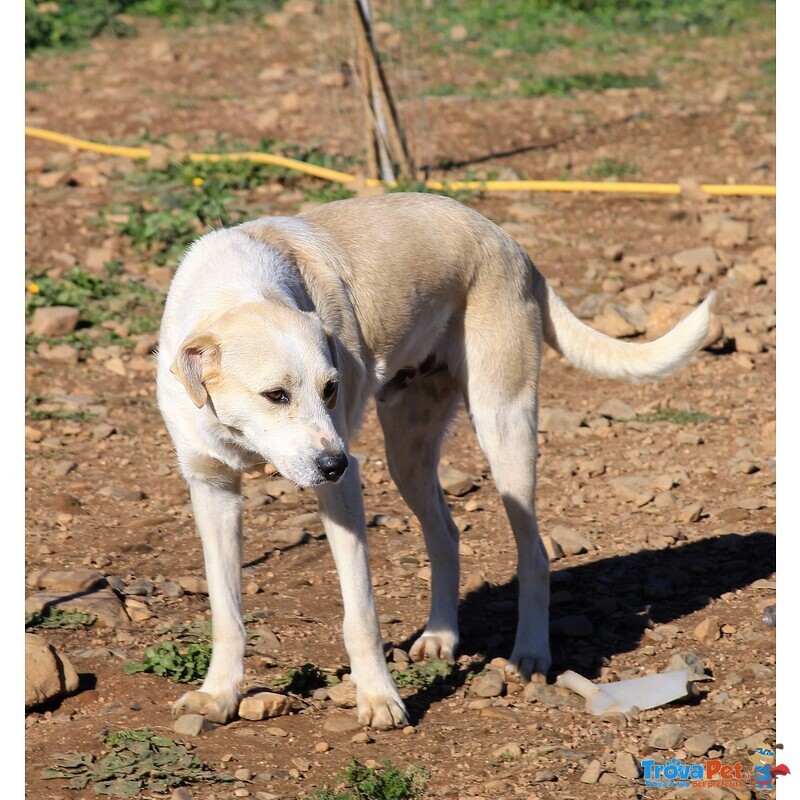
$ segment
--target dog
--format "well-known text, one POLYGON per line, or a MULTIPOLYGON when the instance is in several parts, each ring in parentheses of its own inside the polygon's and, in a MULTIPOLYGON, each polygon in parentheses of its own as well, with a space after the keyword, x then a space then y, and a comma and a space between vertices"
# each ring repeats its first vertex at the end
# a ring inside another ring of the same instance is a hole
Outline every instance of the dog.
POLYGON ((534 266, 524 248, 484 216, 449 198, 432 194, 399 193, 331 202, 291 217, 266 217, 203 235, 188 249, 171 283, 162 320, 157 376, 158 404, 174 444, 180 469, 188 484, 204 554, 212 615, 213 656, 203 686, 177 700, 173 714, 199 713, 216 722, 227 722, 237 714, 246 637, 241 614, 242 509, 241 472, 267 462, 301 487, 315 488, 322 520, 338 573, 344 605, 343 634, 356 688, 358 723, 381 730, 408 724, 407 712, 387 669, 371 583, 359 467, 347 448, 370 397, 375 397, 391 476, 422 527, 433 575, 428 625, 409 651, 413 660, 453 659, 458 646, 459 538, 436 474, 442 438, 460 400, 464 401, 507 512, 518 552, 519 616, 515 642, 506 671, 518 681, 543 680, 551 661, 548 634, 549 562, 539 534, 535 508, 537 444, 537 389, 543 340, 575 366, 604 378, 652 382, 680 368, 703 344, 709 328, 711 295, 663 337, 648 343, 623 342, 597 332, 577 319, 534 266))

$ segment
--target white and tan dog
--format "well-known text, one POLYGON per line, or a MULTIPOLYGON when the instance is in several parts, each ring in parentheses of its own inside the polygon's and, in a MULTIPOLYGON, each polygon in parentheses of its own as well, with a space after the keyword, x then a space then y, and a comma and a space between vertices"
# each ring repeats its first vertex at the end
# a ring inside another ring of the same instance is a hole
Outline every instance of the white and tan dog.
POLYGON ((522 680, 544 677, 551 661, 548 634, 549 564, 538 531, 535 507, 537 444, 537 388, 543 339, 577 367, 603 377, 640 381, 657 379, 679 368, 703 343, 709 327, 710 298, 661 339, 645 344, 623 343, 591 329, 574 317, 515 241, 483 216, 448 198, 424 194, 393 194, 334 202, 293 217, 264 218, 204 235, 189 249, 172 282, 163 318, 158 369, 158 402, 174 442, 202 541, 212 610, 213 657, 201 690, 185 694, 174 706, 174 713, 201 713, 224 723, 237 713, 245 645, 240 598, 242 546, 240 476, 244 469, 267 461, 300 486, 316 488, 322 519, 339 575, 344 604, 344 638, 357 690, 358 720, 380 729, 407 724, 406 710, 387 669, 371 583, 358 463, 346 453, 369 397, 376 396, 391 475, 423 529, 433 574, 429 623, 410 651, 413 659, 452 658, 458 645, 459 539, 436 475, 442 436, 460 398, 465 401, 511 523, 518 552, 519 622, 508 670, 522 680))

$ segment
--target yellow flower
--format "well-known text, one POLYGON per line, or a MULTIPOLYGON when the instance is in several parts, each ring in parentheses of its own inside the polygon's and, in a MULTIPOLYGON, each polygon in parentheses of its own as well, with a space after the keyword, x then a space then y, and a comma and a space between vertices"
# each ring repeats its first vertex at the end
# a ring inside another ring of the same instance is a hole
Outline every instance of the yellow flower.
POLYGON ((204 181, 204 179, 200 177, 195 177, 192 182, 194 186, 198 187, 203 185, 204 181))
POLYGON ((30 293, 35 294, 39 293, 40 291, 38 284, 32 282, 27 285, 27 289, 30 293))

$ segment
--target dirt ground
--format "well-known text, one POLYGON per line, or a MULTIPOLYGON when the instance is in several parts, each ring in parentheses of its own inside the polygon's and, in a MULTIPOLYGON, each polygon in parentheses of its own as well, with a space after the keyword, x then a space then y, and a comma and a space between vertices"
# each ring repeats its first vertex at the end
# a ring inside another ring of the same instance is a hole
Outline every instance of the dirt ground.
MULTIPOLYGON (((516 619, 513 540, 486 462, 463 412, 453 422, 443 461, 472 477, 472 492, 447 497, 462 533, 462 653, 456 677, 425 689, 403 688, 414 728, 359 736, 322 727, 333 716, 352 715, 318 694, 300 692, 293 714, 264 722, 235 721, 192 738, 195 754, 220 771, 251 770, 247 780, 189 786, 190 798, 296 798, 329 782, 352 759, 428 767, 431 775, 426 797, 659 798, 669 793, 624 772, 622 755, 704 761, 679 742, 667 750, 652 745, 651 733, 668 722, 681 726, 684 739, 706 732, 713 740, 708 756, 747 766, 747 737, 775 729, 775 630, 762 622, 762 610, 775 595, 775 198, 705 197, 690 190, 678 197, 510 193, 476 194, 466 201, 519 238, 539 268, 587 322, 601 321, 607 302, 642 308, 651 315, 632 340, 649 337, 659 307, 689 308, 712 287, 722 336, 678 374, 651 386, 610 383, 577 372, 551 351, 543 361, 540 402, 544 408, 578 413, 580 422, 540 431, 538 510, 544 535, 562 525, 587 537, 591 550, 557 558, 552 565, 551 633, 554 657, 550 679, 569 668, 593 679, 620 679, 666 669, 675 653, 695 653, 709 673, 693 701, 645 711, 630 719, 593 717, 564 693, 512 693, 485 700, 472 693, 479 670, 510 653, 516 619), (672 257, 702 246, 717 251, 711 262, 672 257), (609 399, 632 406, 634 419, 606 411, 609 399), (603 774, 595 784, 580 780, 594 760, 603 774), (518 755, 497 755, 508 742, 519 746, 518 755)), ((170 706, 185 687, 153 674, 123 674, 123 664, 169 636, 170 627, 210 619, 206 594, 163 590, 185 576, 203 578, 203 563, 186 490, 155 403, 153 356, 145 336, 138 334, 113 347, 84 347, 60 361, 45 346, 27 352, 27 408, 77 413, 30 416, 26 468, 26 571, 99 569, 138 618, 118 627, 63 628, 41 631, 75 666, 82 680, 78 692, 26 716, 26 790, 29 798, 92 798, 40 775, 56 752, 101 752, 107 732, 142 727, 173 736, 170 706)), ((583 51, 557 50, 531 64, 551 73, 620 68, 658 73, 660 86, 539 97, 451 95, 401 99, 431 164, 458 163, 451 174, 582 178, 597 162, 636 163, 641 180, 775 183, 775 95, 762 64, 774 58, 774 30, 758 28, 722 38, 666 37, 597 64, 583 51)), ((179 153, 223 141, 257 143, 261 136, 359 158, 361 141, 351 86, 321 53, 335 52, 336 31, 298 2, 269 28, 244 23, 178 31, 143 23, 135 39, 94 41, 87 50, 27 59, 26 124, 97 141, 147 145, 146 133, 179 153)), ((331 675, 345 672, 339 588, 319 521, 291 529, 293 517, 316 510, 312 491, 267 495, 267 476, 245 480, 245 607, 249 631, 274 632, 280 644, 256 636, 246 659, 247 689, 264 686, 308 662, 331 675)), ((136 194, 128 178, 142 167, 137 162, 73 150, 29 138, 26 156, 27 274, 97 268, 97 252, 119 262, 122 278, 165 293, 165 275, 99 218, 136 194)), ((370 541, 372 569, 384 639, 405 651, 426 622, 430 573, 420 533, 387 473, 380 429, 372 411, 351 448, 361 459, 370 541)), ((298 188, 277 183, 251 190, 244 201, 257 214, 294 214, 306 199, 298 188)), ((461 82, 465 66, 453 55, 416 63, 420 86, 461 82)), ((486 67, 487 80, 501 80, 502 56, 486 67)), ((737 797, 756 796, 752 776, 737 797)))

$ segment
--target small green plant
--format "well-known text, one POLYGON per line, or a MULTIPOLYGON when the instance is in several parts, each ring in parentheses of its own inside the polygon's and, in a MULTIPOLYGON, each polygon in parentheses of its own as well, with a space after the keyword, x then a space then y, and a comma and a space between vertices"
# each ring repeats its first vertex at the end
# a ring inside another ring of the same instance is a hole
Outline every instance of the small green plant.
POLYGON ((632 176, 639 173, 639 168, 636 163, 619 161, 613 158, 607 157, 601 157, 584 170, 587 178, 603 179, 614 178, 620 179, 632 176))
POLYGON ((326 183, 318 186, 308 187, 304 186, 302 189, 305 201, 324 203, 351 198, 355 196, 355 193, 349 190, 345 186, 338 184, 326 183))
POLYGON ((386 759, 382 761, 383 767, 379 770, 364 766, 355 758, 333 779, 338 788, 315 788, 306 796, 311 800, 415 800, 422 797, 430 777, 429 770, 421 765, 415 765, 406 770, 399 768, 386 759))
POLYGON ((445 182, 441 189, 435 189, 431 188, 423 181, 418 181, 406 178, 400 178, 389 189, 390 193, 409 192, 430 193, 450 197, 463 203, 466 203, 480 195, 480 192, 470 189, 451 189, 445 182))
POLYGON ((183 651, 174 642, 166 641, 154 646, 147 647, 145 651, 145 658, 141 661, 129 661, 123 667, 123 673, 128 674, 142 673, 146 672, 169 678, 175 682, 184 683, 198 683, 206 676, 211 658, 211 645, 202 643, 191 644, 183 651))
POLYGON ((599 72, 601 73, 582 73, 564 76, 543 76, 522 81, 516 93, 527 97, 561 96, 567 95, 575 91, 592 91, 597 92, 613 88, 633 88, 644 87, 656 89, 662 85, 655 72, 644 75, 630 75, 622 73, 599 72))
POLYGON ((52 757, 52 766, 42 772, 43 779, 65 779, 64 789, 82 790, 91 783, 95 794, 121 798, 135 798, 157 794, 166 794, 176 787, 200 783, 232 782, 233 776, 217 772, 188 751, 182 741, 159 736, 146 729, 124 730, 108 735, 104 741, 107 751, 100 756, 90 753, 75 753, 57 754, 52 757))
POLYGON ((301 667, 290 669, 285 675, 273 680, 271 685, 290 693, 303 694, 336 682, 334 677, 325 673, 318 667, 310 663, 305 663, 301 667))
POLYGON ((40 612, 33 612, 25 616, 25 630, 37 628, 48 629, 82 627, 89 627, 96 622, 98 616, 87 612, 70 612, 52 607, 40 612))
POLYGON ((689 424, 694 425, 707 421, 711 421, 712 417, 704 412, 682 411, 664 408, 658 408, 655 412, 644 414, 640 414, 635 417, 634 421, 648 423, 668 421, 681 425, 689 424))
POLYGON ((441 659, 435 659, 422 664, 413 664, 404 670, 392 670, 391 675, 398 687, 412 687, 420 689, 427 689, 434 685, 443 683, 453 675, 455 667, 454 663, 441 659))
POLYGON ((96 415, 88 412, 68 409, 33 409, 26 409, 25 419, 32 421, 47 420, 66 420, 80 422, 94 421, 100 418, 96 415))

